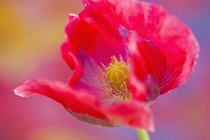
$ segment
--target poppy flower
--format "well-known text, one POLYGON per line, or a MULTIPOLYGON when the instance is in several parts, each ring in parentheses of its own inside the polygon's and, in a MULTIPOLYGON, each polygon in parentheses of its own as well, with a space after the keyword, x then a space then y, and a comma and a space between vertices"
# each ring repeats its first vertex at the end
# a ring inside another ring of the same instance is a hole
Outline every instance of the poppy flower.
POLYGON ((147 2, 134 0, 83 0, 85 7, 83 11, 78 15, 72 14, 69 15, 69 22, 66 27, 66 32, 67 38, 61 47, 61 55, 66 62, 73 71, 68 84, 62 82, 45 79, 35 80, 28 80, 22 85, 15 89, 15 93, 20 96, 25 97, 35 94, 40 94, 51 98, 64 106, 66 110, 79 120, 87 123, 104 127, 115 127, 120 125, 129 126, 133 128, 142 128, 154 132, 153 117, 148 105, 154 102, 160 94, 167 93, 186 82, 193 70, 199 49, 197 41, 189 28, 177 18, 167 13, 165 9, 159 5, 147 2))

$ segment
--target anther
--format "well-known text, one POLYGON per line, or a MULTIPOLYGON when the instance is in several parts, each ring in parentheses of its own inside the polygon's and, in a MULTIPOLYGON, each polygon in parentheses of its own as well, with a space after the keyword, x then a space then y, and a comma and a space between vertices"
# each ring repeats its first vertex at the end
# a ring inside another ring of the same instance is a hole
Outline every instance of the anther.
POLYGON ((127 63, 125 63, 122 56, 120 55, 118 60, 116 56, 112 56, 111 59, 111 63, 110 63, 107 68, 102 62, 101 65, 105 70, 104 72, 99 66, 100 76, 101 74, 102 78, 95 78, 97 79, 102 83, 101 87, 105 87, 106 89, 105 95, 113 95, 117 96, 122 97, 123 100, 127 98, 128 100, 130 96, 130 93, 128 85, 127 86, 128 80, 128 76, 130 69, 127 63))

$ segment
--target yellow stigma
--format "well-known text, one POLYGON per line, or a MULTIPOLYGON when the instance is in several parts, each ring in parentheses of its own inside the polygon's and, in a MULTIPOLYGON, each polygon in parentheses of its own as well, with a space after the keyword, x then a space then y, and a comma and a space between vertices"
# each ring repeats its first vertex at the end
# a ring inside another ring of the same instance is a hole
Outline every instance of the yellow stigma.
POLYGON ((109 81, 110 85, 113 88, 117 88, 115 89, 121 90, 122 85, 125 84, 126 84, 127 87, 127 83, 129 71, 130 70, 128 66, 127 68, 127 64, 123 61, 124 60, 118 61, 118 59, 114 56, 111 57, 111 62, 107 68, 104 70, 106 70, 106 74, 105 78, 109 81))
POLYGON ((127 63, 124 62, 122 56, 120 56, 120 60, 117 59, 116 56, 112 56, 111 59, 111 63, 110 63, 107 68, 103 63, 100 64, 104 67, 105 71, 104 71, 99 68, 99 69, 101 73, 100 73, 102 77, 101 78, 95 77, 97 79, 102 83, 101 87, 105 87, 106 89, 106 90, 105 94, 109 95, 113 95, 117 96, 122 97, 123 100, 127 98, 128 100, 130 97, 130 91, 128 85, 128 77, 130 69, 127 64, 127 63))

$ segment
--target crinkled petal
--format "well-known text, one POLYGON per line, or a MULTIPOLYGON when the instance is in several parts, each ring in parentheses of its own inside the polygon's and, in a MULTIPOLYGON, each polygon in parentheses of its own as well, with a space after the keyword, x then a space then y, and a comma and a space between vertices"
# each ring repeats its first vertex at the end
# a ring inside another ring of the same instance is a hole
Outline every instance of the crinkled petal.
POLYGON ((68 38, 69 46, 69 51, 71 51, 82 61, 84 61, 86 55, 93 57, 96 63, 99 64, 102 62, 105 64, 107 64, 110 62, 106 59, 114 55, 117 55, 125 53, 125 50, 123 46, 122 48, 122 41, 119 39, 114 37, 110 38, 110 34, 105 33, 101 33, 101 28, 100 30, 97 26, 93 26, 93 22, 88 22, 81 18, 73 14, 69 14, 69 22, 66 27, 66 33, 68 38), (79 54, 80 50, 86 53, 81 56, 79 56, 79 54))
POLYGON ((80 13, 81 17, 90 21, 95 21, 94 26, 96 24, 109 33, 116 34, 118 28, 122 26, 129 30, 135 31, 143 38, 148 39, 148 35, 155 32, 157 33, 160 29, 161 28, 161 24, 160 24, 167 14, 165 10, 165 9, 158 5, 151 3, 142 1, 134 0, 83 0, 83 1, 86 5, 84 10, 80 13), (109 31, 111 30, 112 32, 109 31))
POLYGON ((165 75, 161 85, 161 94, 166 93, 186 82, 192 72, 196 63, 195 62, 198 56, 199 50, 199 45, 195 37, 190 29, 183 23, 178 19, 175 17, 168 15, 167 17, 162 24, 162 27, 159 33, 159 35, 162 41, 158 41, 158 40, 154 41, 159 47, 164 56, 166 57, 167 61, 167 68, 164 75, 165 75))

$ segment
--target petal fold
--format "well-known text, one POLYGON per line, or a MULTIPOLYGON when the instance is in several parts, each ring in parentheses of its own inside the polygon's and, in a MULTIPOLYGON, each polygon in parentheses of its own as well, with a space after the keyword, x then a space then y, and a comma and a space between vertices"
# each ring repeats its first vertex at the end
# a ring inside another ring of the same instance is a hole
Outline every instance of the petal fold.
POLYGON ((147 40, 143 39, 139 36, 137 34, 133 33, 132 35, 131 33, 128 43, 128 49, 131 62, 130 82, 131 90, 132 93, 134 98, 141 100, 152 101, 156 100, 160 93, 160 88, 159 88, 163 78, 166 64, 166 60, 165 59, 158 48, 153 44, 147 40))

